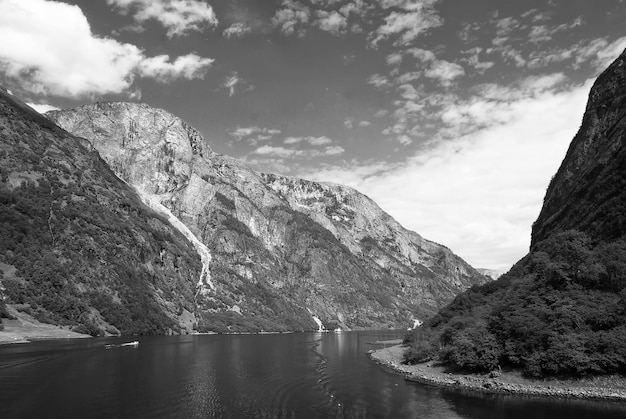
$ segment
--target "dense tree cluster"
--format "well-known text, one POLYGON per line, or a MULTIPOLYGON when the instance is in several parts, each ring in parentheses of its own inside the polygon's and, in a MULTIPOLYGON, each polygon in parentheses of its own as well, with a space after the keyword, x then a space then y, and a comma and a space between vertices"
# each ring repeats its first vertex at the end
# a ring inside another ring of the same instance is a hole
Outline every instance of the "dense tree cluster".
POLYGON ((531 253, 515 265, 509 273, 492 283, 472 288, 458 297, 423 326, 407 335, 406 340, 410 348, 405 355, 405 362, 412 363, 435 358, 454 368, 472 371, 491 371, 499 366, 521 368, 527 376, 579 376, 591 374, 626 373, 626 240, 622 239, 608 243, 594 243, 582 232, 570 230, 552 236, 536 245, 531 253))

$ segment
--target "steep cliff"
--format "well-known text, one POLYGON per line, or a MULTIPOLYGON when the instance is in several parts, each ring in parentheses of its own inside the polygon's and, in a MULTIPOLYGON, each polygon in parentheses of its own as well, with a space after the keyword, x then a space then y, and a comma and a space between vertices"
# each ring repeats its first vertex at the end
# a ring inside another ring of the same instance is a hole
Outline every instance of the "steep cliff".
MULTIPOLYGON (((69 134, 0 87, 0 305, 8 303, 44 322, 68 326, 89 334, 159 334, 192 331, 195 323, 194 306, 195 279, 201 274, 200 259, 191 245, 163 216, 143 204, 135 191, 116 176, 88 142, 69 134)), ((8 315, 0 306, 0 315, 8 315)))
POLYGON ((88 139, 119 176, 135 188, 151 208, 177 219, 180 227, 195 245, 204 262, 203 278, 198 285, 196 297, 200 331, 317 330, 314 318, 320 319, 326 329, 406 327, 431 314, 461 291, 486 279, 448 249, 405 229, 367 197, 350 188, 255 172, 240 161, 214 153, 198 133, 178 118, 164 111, 140 104, 120 103, 99 103, 78 108, 47 113, 49 118, 73 134, 88 139))
POLYGON ((597 79, 591 91, 581 127, 571 144, 561 166, 552 180, 545 196, 542 210, 533 226, 531 248, 555 232, 574 228, 587 233, 594 239, 614 239, 626 235, 626 156, 624 134, 626 127, 626 93, 623 88, 626 83, 626 58, 623 54, 597 79))
POLYGON ((626 51, 597 79, 591 91, 583 122, 547 192, 542 210, 534 226, 530 253, 497 281, 465 291, 423 326, 407 337, 412 347, 406 355, 407 362, 418 362, 437 357, 450 366, 466 370, 487 371, 503 366, 518 368, 530 376, 579 376, 593 374, 626 373, 626 62, 626 51))

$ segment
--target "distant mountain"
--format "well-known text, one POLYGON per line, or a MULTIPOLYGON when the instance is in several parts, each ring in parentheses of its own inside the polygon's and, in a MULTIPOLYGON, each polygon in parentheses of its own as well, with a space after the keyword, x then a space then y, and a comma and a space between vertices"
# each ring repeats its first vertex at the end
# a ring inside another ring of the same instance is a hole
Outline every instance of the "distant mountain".
POLYGON ((88 139, 117 175, 135 189, 147 205, 167 218, 193 243, 203 262, 202 278, 196 292, 196 313, 199 331, 255 331, 318 330, 318 320, 325 329, 342 329, 406 327, 430 315, 464 289, 488 280, 448 249, 405 229, 367 197, 348 187, 256 172, 238 160, 214 153, 196 130, 168 112, 141 104, 123 103, 97 103, 74 109, 50 112, 46 116, 72 134, 88 139))
POLYGON ((155 334, 178 333, 193 330, 195 319, 195 284, 201 272, 201 262, 195 250, 181 233, 172 227, 165 217, 143 204, 136 192, 114 174, 88 141, 72 136, 0 87, 0 317, 7 317, 6 303, 14 304, 18 311, 26 312, 42 322, 70 326, 79 332, 93 334, 155 334))
POLYGON ((499 277, 503 275, 507 271, 495 270, 493 269, 477 268, 477 271, 481 274, 486 276, 494 280, 498 279, 499 277))
POLYGON ((486 371, 502 366, 522 369, 528 376, 578 376, 590 374, 626 373, 626 51, 596 79, 591 91, 582 124, 546 193, 542 210, 533 226, 530 253, 497 281, 465 291, 407 338, 412 348, 405 354, 408 363, 436 357, 451 366, 467 370, 486 371))

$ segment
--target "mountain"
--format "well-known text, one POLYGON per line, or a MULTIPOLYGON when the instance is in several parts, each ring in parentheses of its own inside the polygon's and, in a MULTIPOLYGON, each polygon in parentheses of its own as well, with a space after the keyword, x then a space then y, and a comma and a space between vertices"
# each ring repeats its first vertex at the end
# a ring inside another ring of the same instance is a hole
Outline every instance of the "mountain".
POLYGON ((201 262, 195 250, 181 233, 161 214, 144 205, 134 189, 118 178, 87 141, 73 136, 27 106, 7 91, 0 89, 0 317, 11 317, 5 304, 10 303, 21 313, 26 313, 39 321, 69 327, 79 332, 93 334, 152 334, 179 333, 194 330, 195 284, 201 273, 201 262))
POLYGON ((490 269, 481 268, 477 268, 477 271, 483 275, 484 275, 494 280, 497 279, 505 273, 507 273, 505 271, 490 269))
POLYGON ((624 133, 626 125, 626 102, 624 86, 626 82, 626 72, 623 68, 625 59, 623 55, 598 77, 591 92, 580 129, 573 140, 559 169, 549 185, 539 217, 533 225, 531 249, 554 233, 571 229, 583 231, 594 240, 616 240, 626 235, 626 153, 624 153, 624 133))
POLYGON ((592 88, 582 123, 546 193, 542 210, 533 226, 530 252, 507 273, 494 282, 470 289, 459 296, 407 337, 410 348, 405 355, 405 361, 411 363, 436 358, 453 368, 477 371, 488 371, 500 367, 520 369, 528 376, 578 376, 599 374, 626 373, 626 51, 598 77, 592 88))
POLYGON ((165 216, 193 243, 203 262, 202 280, 198 283, 196 316, 199 331, 276 331, 299 330, 406 327, 430 315, 464 289, 488 280, 448 249, 405 229, 366 196, 348 187, 256 172, 240 161, 213 152, 198 132, 180 119, 163 110, 132 103, 97 103, 78 108, 47 113, 48 118, 74 135, 85 138, 94 146, 116 174, 136 190, 146 205, 165 216))

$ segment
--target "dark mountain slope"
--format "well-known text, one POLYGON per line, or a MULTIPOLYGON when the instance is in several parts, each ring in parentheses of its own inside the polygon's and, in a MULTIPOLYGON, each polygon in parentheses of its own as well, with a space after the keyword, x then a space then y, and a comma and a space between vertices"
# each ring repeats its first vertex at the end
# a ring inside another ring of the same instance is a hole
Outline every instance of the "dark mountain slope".
POLYGON ((542 210, 533 226, 531 248, 555 232, 575 229, 587 233, 591 238, 605 241, 623 237, 626 233, 626 157, 624 135, 626 128, 626 63, 623 55, 611 64, 609 68, 599 76, 591 91, 581 127, 571 144, 560 168, 552 180, 545 196, 542 210))
POLYGON ((30 313, 40 321, 69 326, 95 335, 104 333, 145 334, 191 331, 194 321, 194 304, 195 278, 200 277, 200 260, 195 250, 165 218, 144 205, 135 192, 115 175, 87 141, 72 136, 0 88, 0 280, 3 304, 17 304, 18 309, 30 313))
POLYGON ((576 376, 592 374, 626 373, 626 55, 622 54, 597 80, 592 89, 583 122, 546 194, 542 211, 534 225, 531 252, 497 281, 465 291, 406 339, 411 345, 405 356, 408 363, 436 357, 454 368, 478 371, 489 371, 499 366, 520 368, 529 376, 576 376))

